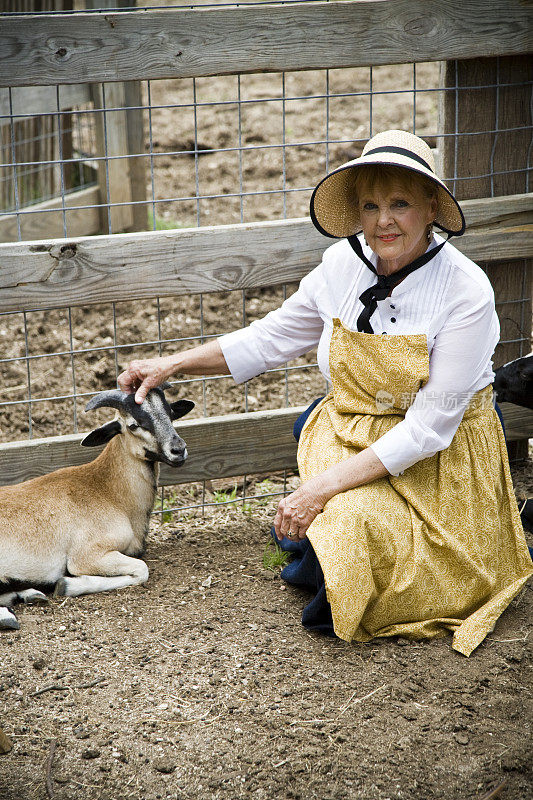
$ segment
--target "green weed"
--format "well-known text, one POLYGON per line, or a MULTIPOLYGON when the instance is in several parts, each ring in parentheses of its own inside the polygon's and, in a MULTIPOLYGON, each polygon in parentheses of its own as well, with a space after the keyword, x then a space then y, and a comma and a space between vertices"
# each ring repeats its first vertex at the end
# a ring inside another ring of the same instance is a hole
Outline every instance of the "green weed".
POLYGON ((268 570, 275 572, 279 571, 284 566, 288 563, 290 556, 288 552, 282 550, 277 543, 273 541, 267 543, 263 552, 262 561, 263 567, 268 570))
POLYGON ((187 227, 176 220, 167 220, 160 217, 156 216, 155 221, 155 229, 154 226, 154 218, 153 213, 150 209, 148 212, 148 226, 149 230, 172 230, 187 227))
POLYGON ((235 484, 231 492, 215 490, 213 493, 214 502, 218 504, 222 504, 231 502, 237 500, 237 484, 235 484))

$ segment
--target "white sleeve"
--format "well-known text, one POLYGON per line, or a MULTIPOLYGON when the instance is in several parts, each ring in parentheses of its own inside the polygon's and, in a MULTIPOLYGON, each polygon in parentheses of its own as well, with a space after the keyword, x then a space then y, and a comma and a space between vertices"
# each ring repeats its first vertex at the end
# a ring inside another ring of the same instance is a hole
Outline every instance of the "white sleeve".
POLYGON ((391 475, 398 475, 418 461, 431 456, 449 446, 456 432, 464 413, 474 393, 488 385, 487 374, 492 355, 499 338, 499 323, 495 312, 493 299, 486 296, 475 307, 465 301, 459 304, 437 335, 430 356, 428 381, 417 393, 413 403, 406 412, 404 419, 370 446, 391 475))
POLYGON ((323 321, 318 310, 316 297, 322 286, 322 264, 302 279, 298 290, 277 309, 266 315, 263 319, 253 322, 247 327, 222 336, 218 340, 230 371, 236 383, 241 383, 269 369, 280 365, 310 350, 318 344, 323 328, 323 321))

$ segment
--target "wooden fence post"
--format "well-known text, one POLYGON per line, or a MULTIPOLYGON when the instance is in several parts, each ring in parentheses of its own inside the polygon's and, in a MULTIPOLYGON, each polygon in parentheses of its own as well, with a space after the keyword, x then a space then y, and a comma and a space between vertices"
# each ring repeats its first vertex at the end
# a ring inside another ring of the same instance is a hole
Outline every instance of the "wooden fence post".
POLYGON ((98 162, 98 183, 100 188, 101 218, 101 232, 117 233, 130 229, 133 224, 132 207, 129 203, 131 199, 130 163, 128 158, 114 158, 118 156, 128 156, 128 143, 126 121, 124 83, 109 83, 103 88, 101 84, 93 84, 92 89, 92 96, 95 109, 102 109, 101 113, 96 114, 96 143, 98 162), (114 111, 106 111, 111 108, 122 109, 114 111))
MULTIPOLYGON (((134 205, 121 205, 110 208, 109 215, 106 208, 101 209, 102 231, 108 232, 110 223, 112 232, 133 231, 143 231, 148 229, 148 215, 146 201, 146 169, 144 157, 128 158, 107 161, 100 161, 98 169, 101 203, 106 204, 108 190, 110 203, 127 203, 131 201, 134 205)), ((114 156, 144 153, 144 130, 142 88, 140 81, 130 81, 122 83, 108 83, 105 87, 105 108, 123 108, 134 107, 129 110, 109 112, 106 116, 107 155, 114 156)), ((135 0, 84 0, 87 11, 94 9, 128 7, 135 6, 135 0)), ((105 155, 103 114, 97 116, 97 147, 99 156, 105 155)), ((92 88, 95 107, 102 108, 102 88, 96 85, 92 88)))
MULTIPOLYGON (((143 154, 145 150, 145 134, 144 129, 142 85, 140 81, 129 81, 124 83, 126 105, 128 109, 126 113, 126 121, 128 145, 128 152, 132 154, 143 154)), ((130 166, 131 198, 136 205, 132 205, 132 211, 133 223, 130 230, 137 231, 148 231, 148 212, 146 184, 147 165, 147 157, 142 155, 138 157, 129 159, 130 166)))
MULTIPOLYGON (((444 90, 440 108, 439 130, 446 136, 439 140, 440 162, 443 175, 459 200, 527 192, 532 190, 533 176, 533 162, 530 157, 530 132, 525 127, 531 124, 531 85, 521 85, 533 79, 533 62, 529 56, 486 58, 443 62, 441 86, 444 90)), ((494 288, 503 342, 496 349, 494 360, 495 367, 531 352, 531 304, 533 259, 507 260, 502 247, 501 259, 481 265, 486 271, 494 288)), ((512 458, 527 458, 527 439, 508 446, 512 458)))

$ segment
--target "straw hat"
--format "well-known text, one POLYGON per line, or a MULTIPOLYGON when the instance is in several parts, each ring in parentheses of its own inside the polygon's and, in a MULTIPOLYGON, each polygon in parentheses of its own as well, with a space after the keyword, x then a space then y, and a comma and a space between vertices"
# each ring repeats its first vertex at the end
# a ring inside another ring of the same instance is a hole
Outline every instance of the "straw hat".
POLYGON ((444 231, 452 235, 462 235, 465 229, 464 217, 459 204, 440 178, 436 175, 433 155, 429 146, 419 136, 400 130, 389 130, 378 134, 368 141, 360 157, 346 163, 329 174, 317 185, 312 194, 310 206, 311 219, 318 230, 326 236, 342 238, 358 233, 362 228, 359 212, 355 197, 355 176, 357 168, 364 165, 378 164, 402 167, 431 179, 437 186, 438 209, 435 224, 444 231))

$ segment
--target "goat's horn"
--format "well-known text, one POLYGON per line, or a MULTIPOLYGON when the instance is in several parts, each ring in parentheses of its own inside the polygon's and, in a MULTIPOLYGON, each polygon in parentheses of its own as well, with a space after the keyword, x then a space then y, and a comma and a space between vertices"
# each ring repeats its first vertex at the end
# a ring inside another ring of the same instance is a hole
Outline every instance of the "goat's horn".
POLYGON ((102 391, 89 400, 84 409, 87 411, 102 407, 109 407, 121 410, 123 410, 125 406, 125 400, 130 395, 120 390, 117 389, 113 390, 102 391))

